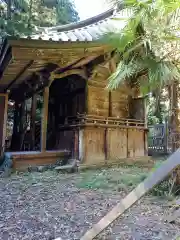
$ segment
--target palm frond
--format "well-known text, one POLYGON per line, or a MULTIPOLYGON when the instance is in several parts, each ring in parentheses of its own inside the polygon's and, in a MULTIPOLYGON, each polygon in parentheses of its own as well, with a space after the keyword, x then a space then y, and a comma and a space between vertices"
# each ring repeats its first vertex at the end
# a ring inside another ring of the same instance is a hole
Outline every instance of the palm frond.
POLYGON ((109 83, 107 87, 110 89, 115 89, 119 87, 119 85, 128 79, 132 78, 133 77, 138 73, 144 70, 144 66, 143 62, 137 60, 132 59, 130 62, 126 63, 124 61, 120 61, 120 63, 118 64, 116 72, 112 74, 109 78, 109 83))
MULTIPOLYGON (((117 88, 120 84, 128 79, 137 79, 141 88, 144 93, 157 89, 161 89, 170 82, 180 79, 180 71, 179 65, 175 65, 172 53, 177 51, 175 43, 169 50, 169 47, 172 42, 178 42, 180 38, 177 34, 180 21, 180 1, 178 0, 171 1, 167 0, 155 0, 157 1, 149 0, 142 1, 134 0, 124 0, 124 6, 132 12, 123 28, 119 32, 106 34, 103 40, 109 43, 121 53, 121 60, 116 71, 109 79, 108 88, 113 89, 117 88), (164 51, 165 45, 167 49, 164 51)), ((121 18, 119 21, 123 21, 121 18)))
POLYGON ((120 33, 116 33, 110 32, 104 35, 100 40, 101 42, 105 43, 110 44, 115 48, 119 50, 120 52, 124 52, 124 51, 127 47, 129 45, 134 42, 135 38, 135 37, 133 33, 129 31, 128 33, 127 31, 125 35, 123 31, 120 33))
POLYGON ((123 82, 127 81, 127 79, 137 79, 137 81, 140 86, 141 91, 144 95, 148 93, 157 89, 162 90, 163 87, 167 85, 171 82, 176 81, 180 78, 180 71, 178 67, 172 63, 170 62, 157 61, 157 59, 153 58, 150 56, 146 56, 141 58, 137 57, 139 58, 133 58, 131 61, 127 62, 123 60, 122 59, 118 65, 116 72, 111 75, 109 79, 109 83, 107 87, 110 89, 115 89, 119 87, 123 82))

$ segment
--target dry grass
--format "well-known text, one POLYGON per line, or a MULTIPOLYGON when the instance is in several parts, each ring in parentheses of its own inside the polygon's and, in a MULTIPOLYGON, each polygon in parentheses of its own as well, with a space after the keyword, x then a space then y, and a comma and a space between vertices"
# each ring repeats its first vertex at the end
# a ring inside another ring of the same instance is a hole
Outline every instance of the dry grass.
POLYGON ((109 191, 119 191, 117 192, 123 191, 127 192, 131 190, 146 178, 148 174, 148 170, 147 169, 143 169, 136 167, 121 167, 117 168, 112 168, 97 170, 88 170, 82 173, 81 172, 81 177, 77 183, 77 187, 82 188, 95 189, 99 189, 109 191))

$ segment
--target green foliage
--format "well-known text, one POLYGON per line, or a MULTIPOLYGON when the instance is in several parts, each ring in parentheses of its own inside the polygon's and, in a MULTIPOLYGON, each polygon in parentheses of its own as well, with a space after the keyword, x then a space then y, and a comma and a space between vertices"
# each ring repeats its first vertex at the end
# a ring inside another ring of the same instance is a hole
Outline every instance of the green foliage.
POLYGON ((75 7, 72 1, 70 0, 47 1, 43 0, 43 5, 41 0, 27 0, 31 2, 32 2, 32 24, 36 25, 37 26, 46 27, 53 26, 57 24, 66 24, 72 22, 78 21, 79 19, 78 14, 75 9, 75 7))
MULTIPOLYGON (((179 41, 179 39, 176 35, 178 27, 180 3, 178 0, 171 1, 159 0, 154 1, 150 0, 142 1, 130 0, 123 1, 125 8, 129 11, 129 15, 126 19, 125 27, 116 33, 108 33, 102 40, 110 44, 121 53, 121 59, 116 71, 109 79, 109 83, 108 87, 111 89, 117 88, 122 82, 132 78, 137 80, 141 87, 142 93, 147 94, 147 93, 156 89, 161 89, 168 83, 180 78, 179 66, 170 58, 172 53, 169 49, 166 49, 166 53, 161 55, 161 51, 164 47, 164 44, 170 43, 173 41, 179 41)), ((115 19, 121 24, 122 19, 115 19)))
POLYGON ((99 189, 107 191, 125 191, 125 192, 133 189, 134 188, 147 177, 147 173, 146 171, 142 172, 139 167, 129 168, 124 168, 120 167, 122 168, 112 168, 100 170, 94 170, 96 171, 89 170, 83 173, 82 176, 82 180, 81 178, 77 185, 79 188, 98 189, 99 189))
MULTIPOLYGON (((152 125, 162 123, 167 119, 169 111, 168 110, 168 106, 169 106, 166 102, 162 96, 162 93, 160 93, 158 97, 149 96, 147 100, 148 111, 148 115, 147 117, 149 126, 150 125, 152 125)), ((169 98, 166 95, 167 99, 169 98)))
POLYGON ((37 98, 37 102, 36 117, 36 121, 40 121, 41 119, 43 104, 43 97, 42 96, 38 96, 37 98))
POLYGON ((31 33, 32 29, 28 28, 27 22, 28 18, 27 13, 28 9, 28 5, 26 0, 16 1, 17 0, 13 0, 11 1, 7 1, 7 5, 6 3, 2 1, 0 4, 0 32, 1 36, 8 35, 27 35, 31 33))
POLYGON ((77 11, 75 10, 75 6, 73 1, 69 0, 59 0, 57 1, 56 12, 56 20, 58 24, 65 24, 78 21, 79 19, 79 17, 77 11))
POLYGON ((49 8, 43 4, 41 0, 29 0, 30 7, 29 18, 29 25, 32 26, 36 26, 47 27, 54 26, 56 23, 56 13, 55 6, 54 6, 51 8, 49 8))
POLYGON ((14 35, 12 36, 21 35, 19 36, 26 35, 31 35, 35 28, 35 26, 46 27, 54 26, 57 24, 66 24, 72 22, 78 21, 79 19, 77 11, 75 9, 74 3, 70 0, 63 1, 63 0, 54 1, 40 0, 12 0, 7 2, 3 1, 0 4, 0 19, 1 33, 0 31, 1 36, 8 35, 14 35))
MULTIPOLYGON (((107 191, 122 191, 127 193, 135 188, 138 184, 142 182, 151 174, 159 168, 163 164, 163 160, 158 160, 154 165, 150 173, 149 171, 148 173, 147 169, 143 169, 138 167, 126 167, 113 168, 97 170, 88 170, 82 173, 81 172, 81 177, 77 183, 77 187, 81 188, 96 189, 107 191)), ((174 184, 174 179, 170 176, 153 188, 150 193, 152 195, 160 197, 166 197, 170 199, 172 197, 176 194, 177 194, 178 190, 180 191, 179 187, 174 184)))

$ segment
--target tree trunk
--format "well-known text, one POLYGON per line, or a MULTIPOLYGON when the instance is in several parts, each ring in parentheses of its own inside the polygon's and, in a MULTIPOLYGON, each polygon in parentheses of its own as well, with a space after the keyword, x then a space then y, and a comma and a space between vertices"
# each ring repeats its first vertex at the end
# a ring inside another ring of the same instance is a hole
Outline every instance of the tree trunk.
MULTIPOLYGON (((174 82, 169 88, 170 109, 171 115, 170 119, 170 123, 172 138, 172 152, 175 152, 180 146, 180 131, 179 127, 180 125, 178 117, 178 100, 179 90, 179 86, 178 82, 174 82)), ((180 167, 179 167, 175 169, 173 173, 173 178, 176 177, 175 183, 178 187, 180 184, 180 167)))
POLYGON ((7 3, 7 19, 10 20, 11 20, 11 10, 12 4, 12 0, 8 0, 7 3))
POLYGON ((32 10, 33 4, 33 0, 30 0, 29 9, 28 23, 28 28, 30 29, 31 28, 32 20, 32 10))
POLYGON ((172 100, 171 109, 171 114, 172 112, 171 119, 171 123, 173 134, 174 134, 173 139, 172 148, 173 146, 173 152, 177 150, 178 149, 180 145, 179 144, 179 128, 178 111, 178 84, 179 83, 175 82, 172 84, 171 97, 171 102, 172 100))

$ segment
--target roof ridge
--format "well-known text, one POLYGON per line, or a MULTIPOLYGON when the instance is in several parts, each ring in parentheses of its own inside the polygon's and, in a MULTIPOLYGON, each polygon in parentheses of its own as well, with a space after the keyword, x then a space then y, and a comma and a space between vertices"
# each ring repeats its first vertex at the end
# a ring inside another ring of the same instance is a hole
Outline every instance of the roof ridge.
POLYGON ((53 41, 57 41, 68 42, 66 41, 75 42, 79 41, 84 42, 90 42, 98 40, 102 34, 106 33, 113 30, 116 32, 118 29, 122 29, 123 28, 125 24, 125 20, 124 20, 119 23, 114 22, 116 21, 110 21, 116 16, 121 15, 121 18, 124 14, 127 15, 127 9, 123 7, 125 6, 122 4, 116 8, 112 8, 107 11, 92 18, 76 23, 74 23, 62 26, 58 26, 49 28, 39 28, 37 32, 30 37, 32 39, 48 40, 53 41))
POLYGON ((53 27, 38 27, 37 31, 43 32, 41 31, 48 32, 55 31, 60 32, 64 32, 86 27, 90 25, 92 25, 104 20, 113 16, 116 10, 115 8, 112 8, 96 16, 74 23, 72 23, 64 25, 60 25, 53 27))

